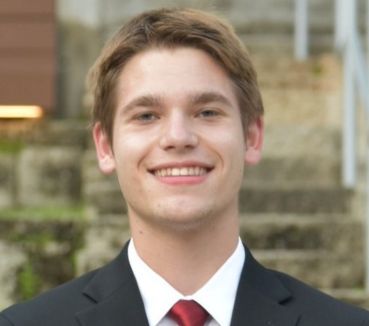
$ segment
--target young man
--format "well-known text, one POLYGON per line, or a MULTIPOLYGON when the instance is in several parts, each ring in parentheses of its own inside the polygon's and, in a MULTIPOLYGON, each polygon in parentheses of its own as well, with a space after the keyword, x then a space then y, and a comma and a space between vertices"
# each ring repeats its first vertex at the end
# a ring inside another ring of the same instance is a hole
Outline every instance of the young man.
POLYGON ((340 303, 286 275, 266 269, 257 263, 239 238, 238 192, 241 186, 245 164, 256 164, 260 159, 263 137, 263 108, 254 70, 246 51, 230 27, 214 16, 193 10, 163 9, 142 14, 123 26, 104 48, 91 73, 91 86, 94 94, 93 133, 100 169, 105 173, 116 173, 127 204, 132 237, 119 256, 108 265, 61 286, 29 302, 9 308, 0 315, 0 326, 38 326, 43 325, 64 326, 173 325, 324 326, 358 326, 369 325, 369 314, 363 310, 340 303))

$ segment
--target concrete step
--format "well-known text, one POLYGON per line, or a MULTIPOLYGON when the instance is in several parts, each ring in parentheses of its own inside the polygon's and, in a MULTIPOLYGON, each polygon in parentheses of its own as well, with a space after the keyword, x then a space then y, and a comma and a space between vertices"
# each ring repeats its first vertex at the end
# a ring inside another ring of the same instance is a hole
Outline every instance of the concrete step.
MULTIPOLYGON (((292 33, 294 28, 294 24, 295 6, 294 1, 288 0, 260 0, 256 2, 249 0, 237 0, 232 2, 233 6, 225 7, 225 14, 238 29, 244 31, 263 31, 272 33, 281 30, 292 33)), ((309 25, 311 32, 318 32, 324 30, 328 30, 332 31, 334 27, 334 18, 335 10, 334 2, 330 0, 310 0, 308 4, 309 25)))
POLYGON ((333 54, 323 54, 312 57, 302 62, 297 61, 293 58, 293 54, 289 55, 272 55, 268 52, 262 53, 251 54, 258 76, 259 85, 261 89, 267 113, 274 110, 275 105, 279 105, 277 111, 281 114, 288 111, 288 114, 297 115, 301 117, 300 121, 304 121, 304 117, 310 119, 317 114, 321 120, 321 111, 325 114, 326 108, 330 109, 339 114, 339 104, 342 99, 341 91, 342 87, 342 71, 341 62, 337 56, 333 54), (307 117, 303 116, 307 107, 314 113, 307 117), (331 102, 335 98, 335 103, 331 102))
MULTIPOLYGON (((225 14, 231 21, 240 35, 244 34, 248 35, 253 34, 261 40, 254 46, 255 42, 251 42, 250 49, 262 52, 271 51, 275 54, 279 49, 283 53, 286 47, 284 41, 280 47, 280 43, 273 40, 273 36, 278 35, 278 39, 284 37, 289 38, 290 52, 292 55, 293 42, 295 6, 293 1, 289 0, 277 0, 279 1, 267 0, 253 2, 249 0, 243 1, 233 1, 232 6, 224 8, 225 14)), ((311 0, 308 4, 309 38, 311 53, 321 53, 328 50, 333 51, 335 17, 335 8, 334 1, 328 0, 323 1, 319 0, 311 0)), ((358 17, 361 30, 365 30, 366 22, 366 6, 365 1, 358 1, 358 17)))
POLYGON ((258 165, 254 166, 247 166, 244 181, 245 187, 273 187, 275 188, 282 185, 287 185, 294 188, 329 187, 340 186, 341 170, 341 161, 337 158, 333 157, 325 160, 316 154, 316 156, 283 158, 273 157, 264 157, 258 165), (317 165, 316 162, 322 162, 317 165))
POLYGON ((264 105, 265 113, 264 117, 267 130, 269 126, 282 125, 294 125, 297 127, 318 127, 322 130, 332 128, 340 130, 342 122, 341 116, 342 96, 339 88, 330 90, 315 90, 303 88, 298 89, 294 89, 290 87, 282 89, 268 87, 261 91, 264 105))
POLYGON ((282 184, 280 188, 247 188, 245 187, 241 189, 239 203, 241 212, 266 213, 308 213, 312 214, 321 213, 344 213, 348 212, 351 206, 352 197, 353 193, 347 190, 334 187, 328 188, 315 188, 297 189, 289 188, 284 189, 282 184))
POLYGON ((337 255, 344 256, 348 255, 352 252, 362 252, 363 237, 364 235, 362 231, 363 225, 361 221, 354 219, 350 216, 342 214, 319 214, 315 215, 299 214, 288 214, 284 215, 272 214, 242 214, 240 218, 240 232, 242 237, 251 249, 260 249, 264 250, 268 249, 277 250, 286 249, 325 250, 334 252, 337 255))
POLYGON ((258 166, 247 168, 245 181, 252 185, 264 184, 281 185, 299 185, 305 187, 314 185, 339 185, 341 170, 341 123, 342 119, 341 108, 341 70, 337 57, 329 55, 323 55, 302 63, 296 61, 290 57, 284 56, 271 57, 266 54, 255 56, 254 60, 260 83, 265 109, 265 132, 263 154, 263 158, 258 166))
MULTIPOLYGON (((238 35, 249 51, 254 57, 258 55, 263 55, 267 54, 270 58, 282 55, 289 57, 294 57, 294 39, 292 27, 288 26, 287 28, 279 26, 276 24, 273 25, 268 22, 268 24, 264 23, 256 24, 262 26, 259 30, 252 30, 255 28, 260 28, 256 26, 248 27, 246 31, 237 31, 238 35)), ((334 44, 334 35, 332 26, 323 26, 312 27, 309 34, 308 53, 310 55, 320 55, 326 53, 331 53, 335 51, 334 44)), ((364 32, 361 40, 365 41, 364 32)))
POLYGON ((341 62, 337 55, 325 53, 311 57, 304 61, 297 61, 292 54, 288 56, 281 54, 272 55, 267 53, 258 53, 254 55, 251 53, 253 63, 258 73, 259 83, 260 87, 271 86, 281 88, 290 87, 294 89, 301 89, 301 88, 326 91, 341 86, 340 78, 336 78, 341 76, 341 62))
POLYGON ((334 128, 321 128, 318 126, 307 126, 280 124, 281 125, 273 124, 266 127, 261 161, 255 166, 247 166, 245 170, 244 187, 264 187, 268 186, 277 187, 282 187, 291 186, 298 188, 332 186, 340 186, 341 174, 341 152, 340 145, 341 137, 340 132, 334 128))
POLYGON ((246 32, 248 33, 237 32, 240 38, 252 56, 252 58, 256 58, 260 55, 265 55, 267 54, 269 58, 278 57, 282 55, 286 56, 290 58, 293 57, 294 49, 293 39, 289 33, 287 34, 283 32, 271 34, 262 32, 246 32))
POLYGON ((362 257, 347 256, 342 258, 335 256, 333 252, 320 251, 314 250, 256 250, 252 253, 261 263, 269 268, 283 272, 295 277, 300 280, 317 288, 358 288, 363 286, 364 269, 362 257))

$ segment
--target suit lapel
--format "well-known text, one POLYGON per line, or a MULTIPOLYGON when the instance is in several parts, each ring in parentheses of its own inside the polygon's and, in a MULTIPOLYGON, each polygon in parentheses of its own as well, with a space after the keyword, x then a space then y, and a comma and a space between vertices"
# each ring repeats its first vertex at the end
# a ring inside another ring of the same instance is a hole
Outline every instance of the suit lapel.
POLYGON ((122 252, 115 260, 105 267, 100 270, 84 290, 84 294, 92 300, 95 304, 91 307, 78 313, 76 316, 82 326, 118 326, 127 325, 148 326, 148 323, 143 303, 136 280, 129 264, 126 245, 122 252))
POLYGON ((246 247, 246 261, 241 276, 233 313, 231 326, 239 326, 243 325, 254 326, 296 326, 299 319, 299 314, 291 310, 284 304, 292 298, 291 294, 284 286, 278 278, 259 264, 252 256, 249 250, 246 247))

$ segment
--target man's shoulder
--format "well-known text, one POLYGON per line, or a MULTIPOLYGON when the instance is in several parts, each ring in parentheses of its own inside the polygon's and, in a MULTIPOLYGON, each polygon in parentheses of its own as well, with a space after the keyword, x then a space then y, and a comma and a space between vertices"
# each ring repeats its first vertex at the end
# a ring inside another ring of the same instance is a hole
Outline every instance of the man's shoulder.
POLYGON ((0 313, 0 326, 21 325, 33 326, 40 325, 47 320, 50 325, 66 325, 71 326, 76 322, 73 314, 91 305, 91 299, 83 294, 83 290, 99 270, 95 270, 63 284, 40 295, 28 301, 11 306, 0 313))
POLYGON ((359 307, 341 301, 302 282, 287 274, 275 271, 271 271, 283 284, 291 293, 292 295, 288 301, 284 303, 285 305, 302 312, 302 317, 301 321, 302 325, 333 325, 331 320, 336 320, 338 325, 369 325, 369 311, 359 307))

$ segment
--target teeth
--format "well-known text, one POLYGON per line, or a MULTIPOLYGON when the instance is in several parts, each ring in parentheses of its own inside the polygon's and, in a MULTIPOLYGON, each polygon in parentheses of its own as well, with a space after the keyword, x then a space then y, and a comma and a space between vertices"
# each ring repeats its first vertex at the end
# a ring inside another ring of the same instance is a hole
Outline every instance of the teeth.
POLYGON ((205 175, 207 172, 205 168, 199 167, 183 167, 179 168, 166 168, 157 170, 153 173, 157 176, 161 177, 174 176, 198 176, 205 175))

